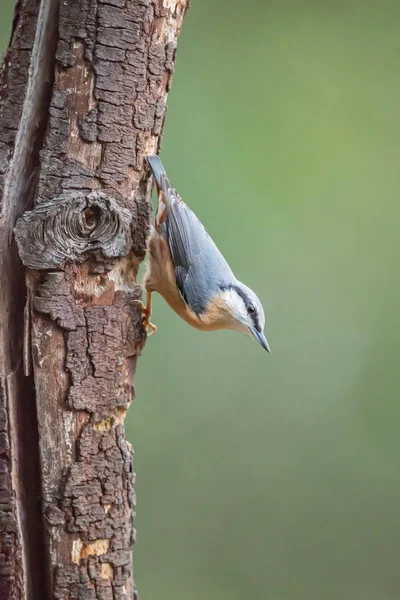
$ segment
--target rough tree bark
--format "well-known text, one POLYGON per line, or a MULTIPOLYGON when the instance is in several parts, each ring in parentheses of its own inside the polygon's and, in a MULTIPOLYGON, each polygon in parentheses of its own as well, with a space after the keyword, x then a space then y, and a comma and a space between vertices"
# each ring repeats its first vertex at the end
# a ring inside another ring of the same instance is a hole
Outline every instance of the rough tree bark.
POLYGON ((188 0, 19 0, 0 82, 0 546, 0 600, 96 600, 117 600, 137 597, 131 573, 134 503, 131 448, 124 435, 124 419, 132 397, 136 361, 145 340, 138 304, 141 292, 135 278, 144 253, 150 215, 150 186, 144 155, 158 150, 180 27, 188 0))

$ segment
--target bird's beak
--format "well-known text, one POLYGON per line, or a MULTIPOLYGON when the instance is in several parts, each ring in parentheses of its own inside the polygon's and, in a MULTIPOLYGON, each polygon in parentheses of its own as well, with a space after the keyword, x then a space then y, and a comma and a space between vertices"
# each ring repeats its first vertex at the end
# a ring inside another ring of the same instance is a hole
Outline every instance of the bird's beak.
POLYGON ((269 353, 271 353, 271 351, 267 340, 263 332, 258 331, 255 327, 254 327, 250 329, 250 330, 252 334, 255 338, 265 350, 269 353))

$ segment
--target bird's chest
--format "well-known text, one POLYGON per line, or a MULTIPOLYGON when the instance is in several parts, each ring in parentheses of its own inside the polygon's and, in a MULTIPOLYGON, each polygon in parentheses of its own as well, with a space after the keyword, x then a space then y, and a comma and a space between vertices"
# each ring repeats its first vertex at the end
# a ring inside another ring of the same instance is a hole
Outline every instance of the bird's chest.
POLYGON ((181 296, 177 287, 176 280, 175 271, 168 245, 163 236, 155 230, 153 230, 148 240, 148 268, 145 280, 145 287, 150 291, 156 291, 162 296, 176 313, 192 325, 198 320, 196 316, 185 303, 181 296))
POLYGON ((212 330, 226 328, 225 319, 221 318, 222 313, 217 308, 212 301, 210 305, 201 317, 197 316, 184 301, 177 287, 176 280, 175 271, 168 245, 166 241, 160 233, 153 229, 148 240, 148 267, 144 285, 147 290, 157 292, 162 296, 176 313, 189 324, 194 327, 201 330, 212 330))

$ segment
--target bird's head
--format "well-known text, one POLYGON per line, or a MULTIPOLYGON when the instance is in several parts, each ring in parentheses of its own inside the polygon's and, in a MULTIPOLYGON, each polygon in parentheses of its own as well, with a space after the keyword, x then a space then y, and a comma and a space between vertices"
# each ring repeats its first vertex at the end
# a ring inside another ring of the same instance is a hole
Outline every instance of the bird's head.
POLYGON ((265 316, 262 304, 256 294, 249 288, 241 282, 236 281, 234 284, 224 287, 221 291, 221 297, 227 317, 227 328, 245 333, 253 336, 266 351, 271 352, 268 342, 264 334, 265 316))

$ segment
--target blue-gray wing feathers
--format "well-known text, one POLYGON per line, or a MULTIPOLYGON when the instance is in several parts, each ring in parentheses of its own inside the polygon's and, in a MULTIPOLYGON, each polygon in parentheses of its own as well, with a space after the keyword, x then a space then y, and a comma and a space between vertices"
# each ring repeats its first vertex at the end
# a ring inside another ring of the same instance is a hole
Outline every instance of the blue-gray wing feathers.
POLYGON ((166 220, 161 229, 163 235, 168 243, 175 269, 177 285, 180 292, 185 301, 194 312, 199 315, 205 310, 209 301, 217 295, 222 288, 234 280, 233 274, 230 268, 202 224, 194 214, 175 194, 173 190, 168 190, 168 212, 166 220))
POLYGON ((167 205, 167 218, 160 226, 161 233, 168 244, 175 269, 176 280, 177 286, 184 300, 195 313, 199 315, 205 310, 211 299, 215 297, 222 289, 227 287, 236 280, 229 266, 202 224, 190 209, 185 205, 172 187, 167 176, 161 160, 155 155, 151 155, 146 157, 155 178, 158 190, 164 193, 164 200, 167 205))

